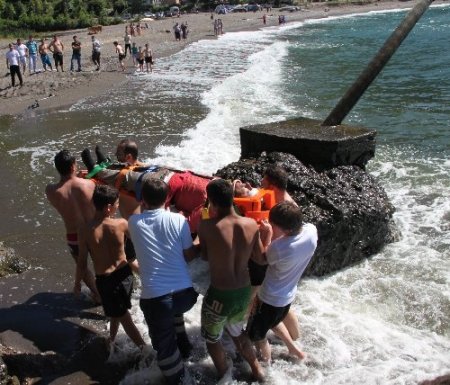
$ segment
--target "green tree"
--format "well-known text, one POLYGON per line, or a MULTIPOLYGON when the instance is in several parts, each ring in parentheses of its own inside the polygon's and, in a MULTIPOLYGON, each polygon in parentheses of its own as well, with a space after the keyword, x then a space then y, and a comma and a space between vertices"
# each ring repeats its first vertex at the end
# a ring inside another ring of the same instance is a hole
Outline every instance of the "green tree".
POLYGON ((92 14, 96 16, 101 16, 104 12, 105 9, 107 9, 107 4, 105 0, 87 0, 87 11, 92 14))
POLYGON ((34 15, 41 16, 44 12, 44 6, 42 0, 31 0, 29 5, 29 9, 34 15))
POLYGON ((15 8, 12 3, 6 3, 2 13, 2 18, 5 19, 10 20, 14 20, 16 17, 16 12, 15 8))
POLYGON ((20 1, 18 1, 15 5, 16 17, 20 17, 19 18, 23 15, 27 15, 28 11, 28 10, 25 4, 24 4, 20 1))
POLYGON ((143 9, 142 0, 130 0, 129 2, 130 8, 130 12, 134 14, 140 13, 143 9))

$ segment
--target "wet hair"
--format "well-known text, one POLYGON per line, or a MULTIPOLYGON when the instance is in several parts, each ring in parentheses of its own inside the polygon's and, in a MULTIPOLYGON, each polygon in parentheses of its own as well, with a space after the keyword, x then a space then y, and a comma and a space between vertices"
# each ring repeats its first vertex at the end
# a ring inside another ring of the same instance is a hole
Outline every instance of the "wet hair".
POLYGON ((285 201, 279 203, 272 207, 269 213, 269 221, 279 227, 289 235, 293 235, 298 234, 302 227, 303 219, 302 209, 291 202, 285 201))
POLYGON ((215 179, 208 183, 206 188, 208 200, 213 204, 218 207, 223 208, 230 208, 233 203, 233 187, 230 182, 223 179, 215 179))
POLYGON ((123 151, 124 156, 128 155, 129 154, 134 158, 132 159, 137 159, 138 157, 138 148, 136 142, 133 141, 129 139, 124 139, 119 142, 118 147, 119 148, 123 151))
POLYGON ((70 152, 66 149, 64 149, 59 152, 56 155, 54 159, 54 163, 57 170, 61 176, 66 176, 70 174, 72 169, 73 164, 75 164, 76 160, 74 156, 70 154, 70 152))
POLYGON ((93 203, 97 211, 101 211, 110 204, 111 206, 116 202, 119 197, 119 193, 117 189, 111 186, 105 185, 96 185, 94 190, 93 197, 93 203))
POLYGON ((74 34, 73 39, 76 39, 78 37, 75 35, 74 34))
POLYGON ((114 45, 118 45, 118 42, 116 41, 113 42, 114 45))
POLYGON ((165 202, 167 197, 169 188, 167 184, 163 181, 159 179, 156 179, 148 177, 144 178, 142 186, 142 198, 145 203, 150 207, 158 207, 162 206, 165 202))
POLYGON ((273 185, 282 190, 286 190, 288 181, 288 175, 286 171, 282 168, 278 166, 274 165, 268 166, 265 170, 263 175, 267 178, 268 182, 273 185))

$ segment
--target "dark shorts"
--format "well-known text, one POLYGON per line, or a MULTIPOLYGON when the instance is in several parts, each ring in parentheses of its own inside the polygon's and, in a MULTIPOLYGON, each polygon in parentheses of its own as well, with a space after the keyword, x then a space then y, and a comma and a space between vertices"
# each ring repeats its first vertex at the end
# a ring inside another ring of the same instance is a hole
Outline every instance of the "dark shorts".
POLYGON ((272 306, 263 302, 257 297, 256 297, 247 325, 247 333, 251 341, 260 341, 264 339, 269 330, 280 323, 285 318, 288 313, 290 308, 290 304, 283 307, 278 307, 272 306))
POLYGON ((128 264, 116 270, 112 274, 96 275, 96 285, 102 301, 102 305, 106 316, 115 318, 123 316, 127 310, 131 308, 131 297, 133 286, 133 275, 130 267, 128 264))
POLYGON ((261 286, 265 277, 268 265, 260 265, 250 259, 248 263, 248 267, 251 285, 254 286, 261 286))
POLYGON ((144 65, 144 59, 137 59, 138 63, 142 65, 143 63, 144 65))
POLYGON ((121 61, 125 59, 126 58, 126 54, 119 54, 118 58, 119 56, 119 61, 121 61))
POLYGON ((128 262, 132 261, 136 259, 136 254, 134 246, 130 238, 126 237, 125 238, 125 250, 126 258, 128 262))
POLYGON ((148 63, 153 64, 153 61, 151 56, 147 57, 145 57, 145 63, 148 63))
POLYGON ((78 256, 79 252, 78 238, 77 233, 67 233, 66 236, 67 244, 69 248, 69 250, 71 254, 74 258, 78 256))
POLYGON ((101 55, 101 52, 94 52, 96 51, 92 52, 92 60, 95 62, 99 60, 101 55))
POLYGON ((63 53, 54 53, 53 55, 54 61, 56 66, 61 65, 59 66, 63 66, 63 53))

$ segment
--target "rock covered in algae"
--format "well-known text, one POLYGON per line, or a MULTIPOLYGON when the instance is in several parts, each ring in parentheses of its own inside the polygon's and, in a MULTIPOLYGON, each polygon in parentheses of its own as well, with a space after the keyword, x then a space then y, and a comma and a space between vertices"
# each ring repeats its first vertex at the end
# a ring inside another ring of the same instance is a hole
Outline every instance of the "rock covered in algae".
POLYGON ((392 216, 395 210, 384 190, 374 178, 358 166, 340 166, 319 172, 312 167, 308 167, 292 155, 278 152, 262 153, 260 158, 242 159, 217 171, 217 175, 226 179, 239 179, 249 182, 254 186, 260 186, 264 169, 269 165, 276 164, 284 168, 289 173, 288 192, 302 208, 305 221, 317 225, 319 236, 318 247, 305 274, 319 276, 331 273, 356 263, 380 251, 385 245, 398 239, 399 234, 393 221, 392 216))
POLYGON ((2 241, 0 244, 0 277, 12 274, 21 273, 28 269, 29 265, 24 259, 17 256, 13 249, 4 246, 2 241))

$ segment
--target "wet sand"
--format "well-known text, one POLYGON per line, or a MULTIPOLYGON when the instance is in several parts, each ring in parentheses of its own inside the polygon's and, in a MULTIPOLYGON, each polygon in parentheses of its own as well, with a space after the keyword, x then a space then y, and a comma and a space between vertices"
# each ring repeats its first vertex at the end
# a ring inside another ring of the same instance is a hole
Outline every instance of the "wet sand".
MULTIPOLYGON (((50 278, 48 271, 34 268, 18 276, 12 276, 0 279, 0 352, 12 373, 18 374, 23 378, 43 378, 43 383, 60 384, 86 384, 91 383, 118 384, 127 368, 103 365, 107 350, 97 335, 106 336, 106 322, 99 307, 95 307, 87 301, 75 299, 71 293, 72 276, 66 271, 54 271, 50 278)), ((80 99, 105 93, 113 87, 118 87, 135 71, 127 58, 127 70, 123 73, 117 70, 117 59, 112 41, 123 41, 124 24, 116 26, 105 27, 98 37, 103 44, 102 57, 104 63, 101 72, 96 72, 90 61, 90 37, 85 30, 65 33, 62 40, 66 47, 65 73, 49 72, 24 76, 24 87, 11 88, 4 60, 0 60, 0 115, 20 115, 38 100, 40 110, 71 105, 80 99), (70 73, 68 69, 70 62, 70 43, 74 34, 78 35, 83 45, 83 73, 70 73)), ((149 22, 149 30, 143 30, 142 36, 135 39, 139 46, 148 41, 156 59, 155 71, 158 71, 158 58, 173 54, 194 41, 214 38, 210 14, 199 14, 149 22), (187 40, 176 42, 171 29, 176 22, 188 22, 190 33, 187 40)), ((330 7, 320 4, 311 5, 305 10, 286 14, 288 22, 359 12, 387 9, 413 7, 413 2, 384 1, 370 4, 330 7)), ((265 12, 220 15, 224 25, 224 32, 244 30, 255 30, 263 27, 262 16, 265 12)), ((268 15, 266 27, 278 26, 279 10, 273 9, 268 15)), ((0 40, 1 52, 6 52, 7 40, 0 40)))

